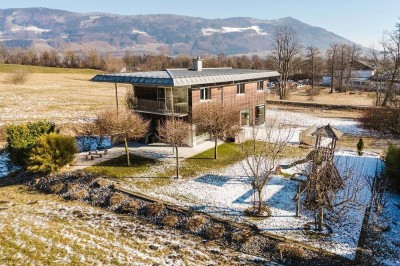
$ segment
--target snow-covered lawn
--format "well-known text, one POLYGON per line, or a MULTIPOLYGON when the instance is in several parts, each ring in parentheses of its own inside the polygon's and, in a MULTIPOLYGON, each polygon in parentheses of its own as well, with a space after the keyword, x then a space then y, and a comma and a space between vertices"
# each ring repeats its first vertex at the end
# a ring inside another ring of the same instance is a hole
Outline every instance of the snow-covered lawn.
POLYGON ((368 136, 374 134, 367 130, 361 128, 359 122, 353 119, 337 118, 330 118, 320 117, 312 115, 306 113, 289 111, 276 109, 267 109, 266 114, 267 120, 270 119, 279 121, 279 123, 289 126, 295 131, 303 130, 311 126, 316 125, 318 127, 330 124, 336 128, 340 131, 345 134, 357 136, 368 136))
POLYGON ((6 186, 0 188, 0 265, 144 265, 215 265, 215 261, 224 265, 252 265, 257 258, 222 248, 212 243, 202 244, 202 238, 189 235, 183 235, 177 230, 162 228, 131 216, 117 214, 76 201, 66 201, 55 195, 48 195, 35 192, 26 186, 6 186))
MULTIPOLYGON (((256 219, 246 218, 242 212, 252 204, 253 191, 241 163, 237 163, 218 172, 201 175, 189 180, 178 180, 167 185, 141 191, 154 197, 203 211, 220 217, 255 223, 259 228, 268 232, 302 241, 318 247, 322 245, 326 249, 351 258, 354 257, 365 208, 353 207, 342 214, 336 223, 328 220, 328 224, 332 227, 334 234, 319 241, 305 233, 303 228, 306 223, 313 221, 313 214, 309 211, 303 210, 300 218, 295 218, 295 204, 293 200, 297 187, 297 181, 291 180, 282 176, 274 176, 267 185, 264 191, 264 201, 272 208, 272 216, 264 219, 256 219)), ((339 170, 344 175, 344 169, 352 165, 352 170, 358 173, 357 178, 366 175, 374 175, 377 167, 381 166, 380 158, 372 155, 368 155, 360 157, 352 153, 346 152, 337 152, 336 159, 339 170)), ((368 202, 369 190, 364 180, 358 178, 351 181, 362 187, 359 193, 359 200, 363 203, 368 202)), ((292 168, 287 171, 298 171, 300 168, 292 168)), ((135 187, 133 183, 127 187, 135 187)))

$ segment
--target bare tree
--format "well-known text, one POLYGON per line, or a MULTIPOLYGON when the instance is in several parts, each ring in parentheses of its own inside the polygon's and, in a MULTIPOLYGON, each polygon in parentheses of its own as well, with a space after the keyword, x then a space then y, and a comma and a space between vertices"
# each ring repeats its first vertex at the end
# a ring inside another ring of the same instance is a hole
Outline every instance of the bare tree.
POLYGON ((178 147, 186 145, 189 137, 190 130, 190 126, 187 122, 172 117, 167 119, 163 123, 159 124, 157 128, 158 136, 161 141, 171 145, 174 147, 176 156, 176 178, 179 178, 179 152, 178 147))
POLYGON ((97 115, 95 122, 98 128, 102 135, 106 135, 111 136, 114 142, 124 141, 127 160, 127 165, 130 166, 129 152, 128 147, 128 141, 143 138, 148 131, 150 122, 144 119, 137 114, 127 109, 119 110, 118 115, 116 110, 110 109, 102 112, 97 115))
POLYGON ((331 88, 330 93, 333 93, 334 89, 334 82, 336 67, 336 63, 338 51, 338 46, 340 46, 336 43, 334 43, 330 45, 330 49, 327 50, 327 55, 328 61, 327 59, 328 68, 330 72, 331 78, 331 82, 330 86, 331 88))
POLYGON ((346 88, 345 90, 346 92, 349 84, 349 81, 352 75, 352 71, 355 63, 358 58, 359 60, 361 48, 356 44, 350 44, 352 45, 347 45, 347 53, 348 63, 347 70, 348 70, 346 78, 346 88))
POLYGON ((253 189, 257 193, 258 201, 258 206, 256 207, 256 201, 254 197, 253 213, 259 215, 265 214, 270 215, 269 207, 263 202, 263 191, 266 185, 271 178, 275 171, 276 167, 282 159, 282 154, 292 135, 290 130, 282 128, 279 124, 274 121, 263 127, 258 128, 253 126, 249 140, 240 144, 241 151, 245 158, 242 162, 242 167, 250 181, 253 189))
POLYGON ((320 51, 317 47, 311 46, 310 46, 306 48, 307 51, 306 58, 305 62, 307 67, 306 67, 309 71, 311 75, 311 88, 314 93, 315 77, 316 73, 320 67, 321 64, 320 51))
POLYGON ((233 106, 229 105, 223 105, 222 103, 214 102, 208 102, 206 103, 199 104, 193 108, 192 119, 196 126, 196 130, 199 132, 209 133, 212 138, 214 138, 215 146, 214 159, 217 159, 217 151, 218 139, 228 136, 234 136, 239 129, 239 113, 237 109, 233 106))
POLYGON ((383 102, 382 101, 382 106, 387 106, 389 102, 395 99, 395 83, 398 81, 400 73, 400 22, 395 24, 395 28, 393 32, 386 33, 386 40, 385 37, 381 43, 383 50, 384 60, 387 66, 386 67, 388 84, 383 102))
POLYGON ((278 71, 281 75, 279 79, 279 91, 280 99, 285 99, 287 96, 287 81, 294 62, 297 55, 301 52, 301 47, 298 40, 295 32, 292 28, 288 27, 280 27, 275 31, 273 39, 274 52, 274 56, 276 67, 278 71))

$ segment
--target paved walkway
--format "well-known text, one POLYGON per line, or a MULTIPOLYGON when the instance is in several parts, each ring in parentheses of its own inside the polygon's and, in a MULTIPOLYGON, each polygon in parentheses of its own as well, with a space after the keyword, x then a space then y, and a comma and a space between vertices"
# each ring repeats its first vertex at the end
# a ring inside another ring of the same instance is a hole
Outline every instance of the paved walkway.
MULTIPOLYGON (((161 143, 147 144, 143 144, 135 142, 130 142, 128 145, 131 153, 141 156, 161 160, 174 162, 172 161, 176 158, 171 146, 161 143)), ((82 152, 75 155, 75 158, 71 166, 67 169, 71 171, 82 169, 107 160, 118 157, 125 154, 125 150, 124 145, 119 145, 108 149, 108 154, 100 158, 96 155, 94 160, 86 159, 87 152, 82 152)), ((194 147, 179 147, 179 158, 186 158, 191 157, 206 150, 210 149, 214 147, 214 141, 206 141, 194 147)), ((223 142, 219 140, 218 145, 222 144, 223 142)))

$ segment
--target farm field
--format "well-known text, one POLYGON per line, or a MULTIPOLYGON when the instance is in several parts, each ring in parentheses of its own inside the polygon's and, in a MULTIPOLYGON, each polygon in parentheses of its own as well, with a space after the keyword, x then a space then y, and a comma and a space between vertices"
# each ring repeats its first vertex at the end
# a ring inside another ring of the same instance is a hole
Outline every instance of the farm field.
MULTIPOLYGON (((0 65, 0 125, 10 122, 24 122, 41 119, 48 119, 57 123, 78 122, 95 116, 96 112, 115 106, 115 91, 114 84, 96 83, 89 80, 100 72, 95 70, 77 69, 49 68, 28 66, 0 65), (9 82, 13 71, 22 68, 26 73, 26 82, 22 84, 13 84, 9 82)), ((119 85, 119 102, 123 106, 126 90, 130 86, 119 85)))

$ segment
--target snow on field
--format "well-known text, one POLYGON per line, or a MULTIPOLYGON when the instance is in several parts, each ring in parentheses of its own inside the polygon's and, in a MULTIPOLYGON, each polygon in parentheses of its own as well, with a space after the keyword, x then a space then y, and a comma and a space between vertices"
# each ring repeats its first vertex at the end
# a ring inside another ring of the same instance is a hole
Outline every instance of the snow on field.
POLYGON ((162 228, 131 216, 117 214, 79 202, 65 201, 54 195, 48 195, 37 193, 23 186, 9 186, 0 188, 0 233, 0 265, 47 265, 51 263, 55 265, 185 265, 212 265, 217 261, 225 265, 252 265, 257 258, 222 248, 214 244, 200 245, 202 239, 189 235, 182 235, 180 231, 162 228))
POLYGON ((391 260, 385 257, 383 261, 386 265, 400 265, 400 240, 399 236, 400 232, 400 195, 396 194, 392 194, 389 198, 383 210, 383 220, 388 224, 388 230, 383 233, 384 238, 389 246, 395 252, 394 256, 396 258, 391 260))
POLYGON ((360 136, 372 135, 370 131, 362 129, 359 122, 353 119, 335 118, 325 118, 307 114, 303 113, 283 110, 273 109, 268 109, 266 112, 266 117, 270 119, 275 120, 287 126, 291 126, 295 131, 303 130, 313 125, 322 126, 330 124, 345 134, 360 136))
MULTIPOLYGON (((243 168, 244 163, 240 162, 218 172, 201 175, 189 180, 178 180, 168 185, 156 188, 143 192, 164 200, 183 205, 221 217, 250 222, 256 224, 261 230, 303 241, 312 245, 318 246, 322 245, 326 249, 348 257, 354 257, 365 208, 354 207, 342 214, 337 223, 327 221, 334 231, 333 235, 326 238, 319 242, 305 233, 303 229, 305 224, 313 221, 313 215, 310 211, 302 210, 301 218, 295 218, 295 204, 293 200, 297 187, 297 182, 281 176, 274 176, 267 185, 263 194, 264 200, 271 207, 272 217, 254 220, 245 218, 242 212, 252 204, 253 191, 243 168)), ((349 179, 352 185, 356 184, 362 188, 358 193, 358 198, 361 204, 367 202, 369 197, 369 192, 364 175, 374 175, 377 168, 381 167, 380 157, 368 156, 356 156, 350 153, 338 152, 336 161, 341 174, 346 174, 345 169, 350 169, 359 174, 356 179, 349 179)))

